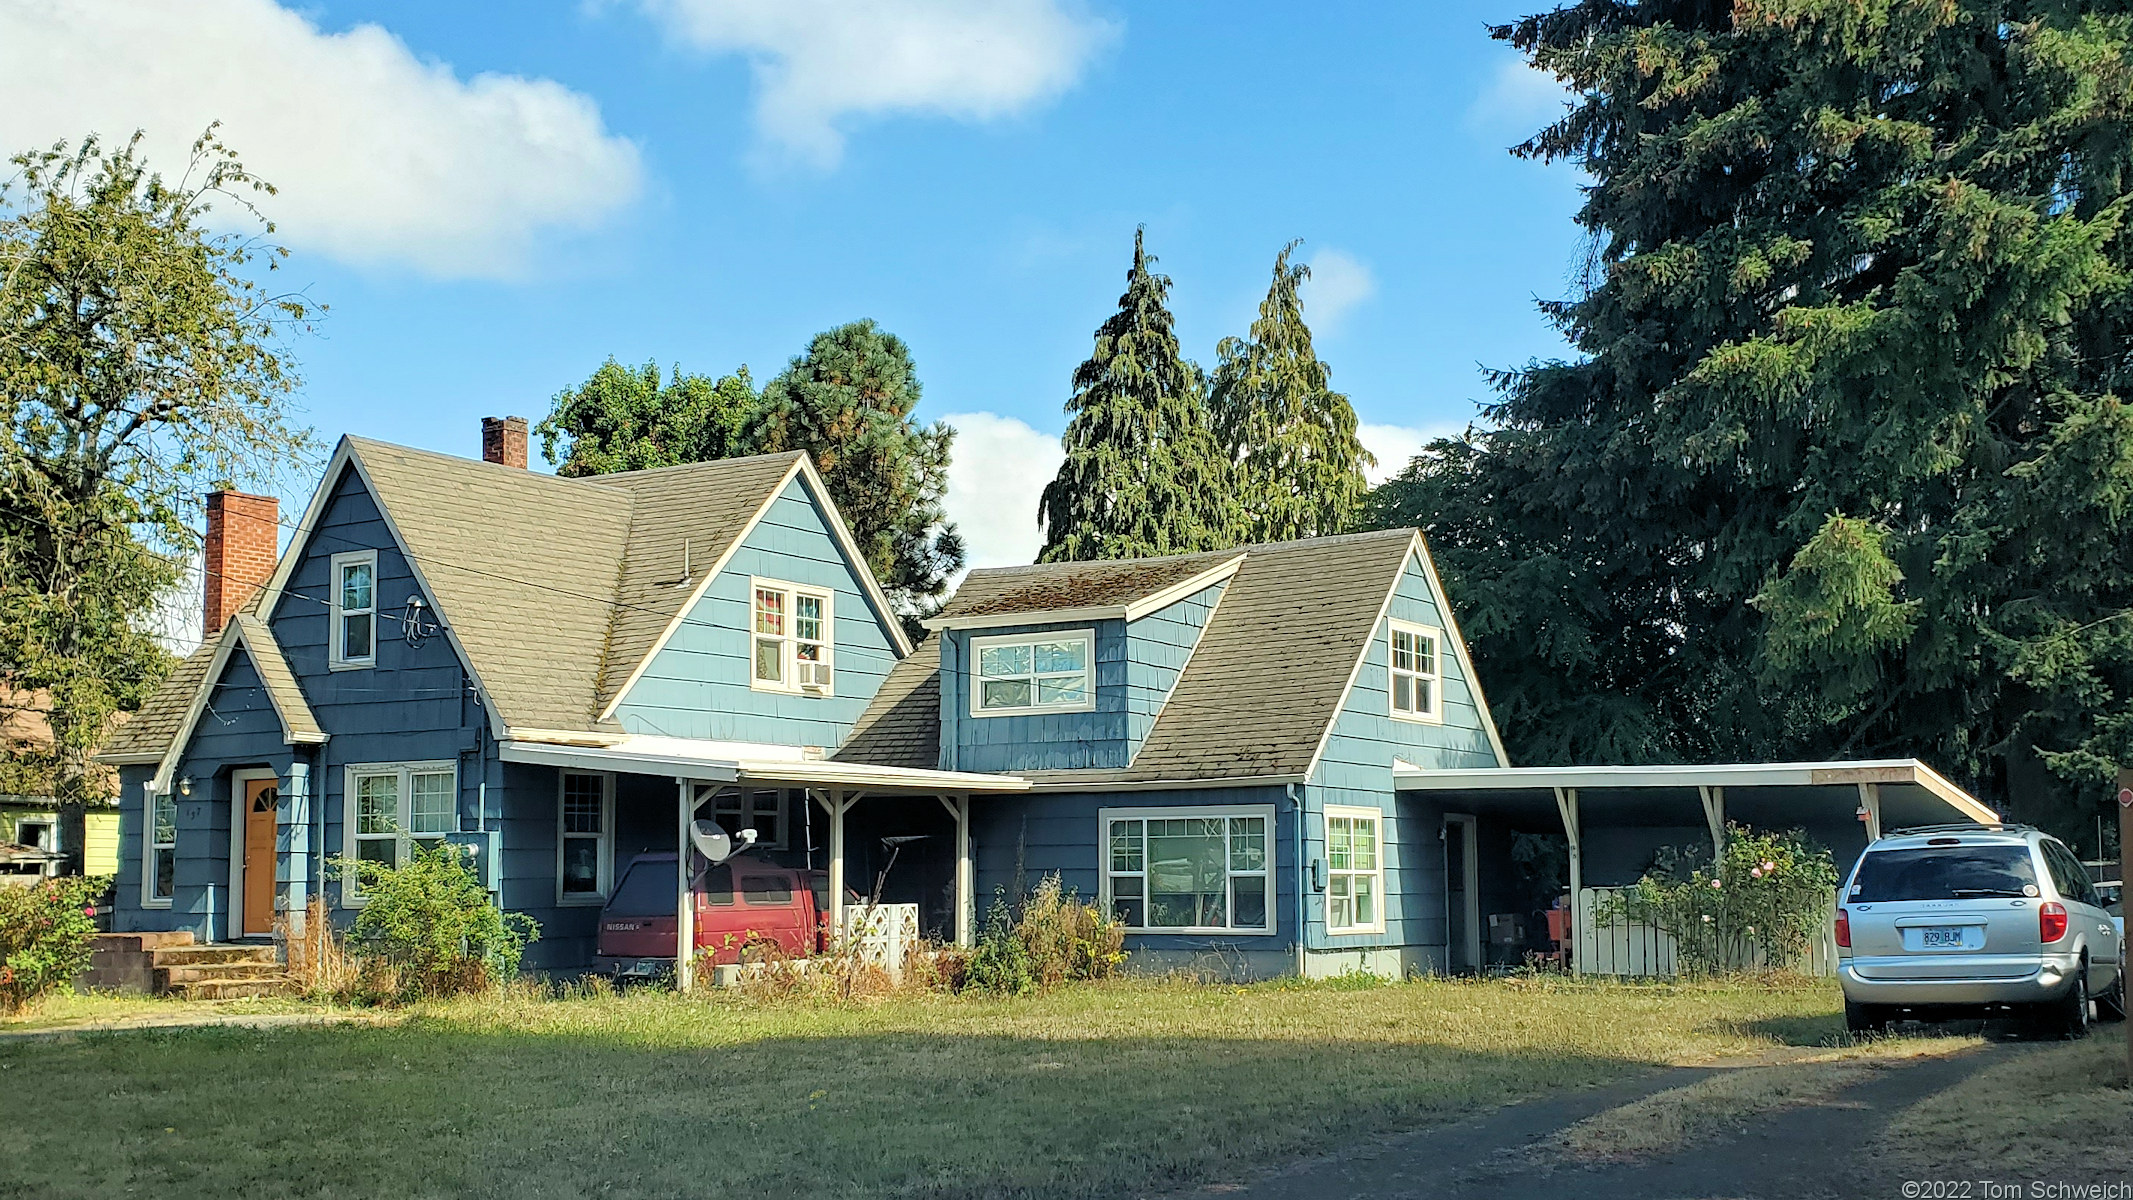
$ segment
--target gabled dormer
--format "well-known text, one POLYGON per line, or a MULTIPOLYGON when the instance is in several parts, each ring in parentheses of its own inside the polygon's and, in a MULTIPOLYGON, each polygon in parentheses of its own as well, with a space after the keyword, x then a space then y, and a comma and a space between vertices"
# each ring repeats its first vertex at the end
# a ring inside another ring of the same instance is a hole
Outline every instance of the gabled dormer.
POLYGON ((951 602, 927 625, 935 630, 940 680, 940 760, 946 769, 977 771, 1073 770, 1127 767, 1144 744, 1244 556, 1222 553, 1120 562, 1065 564, 973 572, 951 602))

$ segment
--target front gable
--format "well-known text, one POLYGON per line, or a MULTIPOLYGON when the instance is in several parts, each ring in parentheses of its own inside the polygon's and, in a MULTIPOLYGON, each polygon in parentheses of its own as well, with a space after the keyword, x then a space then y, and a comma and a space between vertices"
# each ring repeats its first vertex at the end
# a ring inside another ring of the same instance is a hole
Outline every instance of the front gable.
POLYGON ((833 749, 840 745, 899 657, 902 636, 881 604, 866 567, 848 552, 826 504, 803 473, 794 473, 736 545, 614 705, 614 717, 628 733, 833 749), (831 684, 822 695, 752 686, 753 587, 757 581, 822 591, 830 597, 831 684))

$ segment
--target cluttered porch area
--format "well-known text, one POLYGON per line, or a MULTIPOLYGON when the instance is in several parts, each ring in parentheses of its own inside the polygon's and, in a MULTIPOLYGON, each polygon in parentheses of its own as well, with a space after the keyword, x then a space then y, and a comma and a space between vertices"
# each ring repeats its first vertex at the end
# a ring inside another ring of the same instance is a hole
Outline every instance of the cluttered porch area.
POLYGON ((1810 975, 1834 973, 1833 891, 1824 930, 1795 962, 1774 965, 1755 944, 1684 947, 1674 931, 1624 915, 1620 896, 1643 876, 1668 864, 1717 862, 1735 830, 1798 832, 1807 844, 1827 851, 1840 877, 1881 831, 1928 824, 1999 820, 1996 813, 1915 759, 1854 762, 1431 770, 1403 767, 1394 773, 1401 796, 1441 817, 1446 859, 1447 966, 1455 973, 1489 974, 1532 965, 1586 975, 1638 978, 1678 976, 1687 962, 1719 960, 1739 969, 1781 965, 1810 975))
POLYGON ((967 946, 975 938, 970 809, 987 795, 1027 789, 1018 777, 876 767, 788 755, 728 756, 733 748, 659 738, 632 738, 608 746, 505 745, 505 762, 552 772, 561 813, 556 835, 557 927, 540 967, 557 971, 590 969, 624 976, 672 973, 683 988, 695 983, 699 967, 731 965, 750 944, 785 958, 808 958, 835 944, 859 944, 886 963, 897 964, 918 940, 967 946))

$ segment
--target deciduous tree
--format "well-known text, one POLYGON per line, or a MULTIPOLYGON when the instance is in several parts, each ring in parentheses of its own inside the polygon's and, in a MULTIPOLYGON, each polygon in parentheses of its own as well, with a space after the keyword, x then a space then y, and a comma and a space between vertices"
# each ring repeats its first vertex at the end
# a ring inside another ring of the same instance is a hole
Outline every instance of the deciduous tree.
POLYGON ((742 426, 759 401, 746 366, 716 379, 674 368, 664 381, 656 361, 637 368, 625 367, 611 357, 581 385, 556 394, 550 414, 535 427, 543 440, 543 454, 562 476, 577 476, 661 467, 722 458, 739 452, 742 426))

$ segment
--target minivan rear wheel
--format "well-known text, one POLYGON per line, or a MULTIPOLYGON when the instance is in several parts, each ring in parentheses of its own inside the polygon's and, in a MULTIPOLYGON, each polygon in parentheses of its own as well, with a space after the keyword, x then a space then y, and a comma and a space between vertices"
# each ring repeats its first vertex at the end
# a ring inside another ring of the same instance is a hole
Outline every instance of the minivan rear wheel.
POLYGON ((2089 1024, 2089 995, 2087 985, 2088 966, 2085 957, 2077 968, 2066 994, 2058 1000, 2047 1002, 2041 1006, 2042 1025, 2047 1032, 2066 1040, 2075 1040, 2087 1035, 2089 1024))
POLYGON ((1881 1034, 1887 1031, 1893 1020, 1894 1010, 1887 1006, 1858 1003, 1846 999, 1844 1009, 1847 1030, 1854 1034, 1881 1034))

